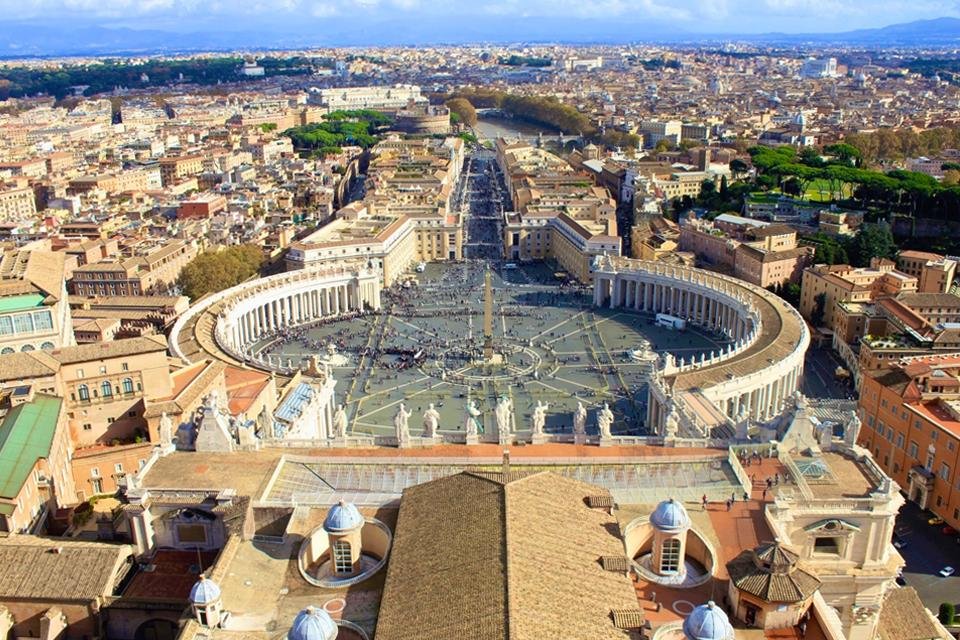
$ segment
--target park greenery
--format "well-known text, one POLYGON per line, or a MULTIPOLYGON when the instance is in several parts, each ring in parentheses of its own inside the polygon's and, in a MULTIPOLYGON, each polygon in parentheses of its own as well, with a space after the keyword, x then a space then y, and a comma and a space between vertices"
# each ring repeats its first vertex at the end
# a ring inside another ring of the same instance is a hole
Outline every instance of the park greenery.
POLYGON ((522 56, 514 54, 507 57, 500 57, 497 64, 507 66, 549 67, 552 63, 552 59, 546 58, 527 56, 522 56))
POLYGON ((939 184, 933 177, 922 173, 898 170, 884 172, 859 168, 862 157, 859 147, 849 144, 825 146, 822 154, 814 149, 805 149, 799 153, 793 147, 752 147, 749 152, 757 172, 756 186, 763 190, 779 189, 784 193, 800 197, 809 196, 812 190, 819 193, 821 201, 839 201, 853 208, 886 214, 893 213, 917 219, 960 220, 960 187, 939 184))
POLYGON ((184 267, 178 279, 178 283, 184 294, 194 301, 205 295, 237 285, 258 273, 264 261, 262 248, 253 244, 245 244, 229 247, 220 251, 209 250, 200 254, 184 267))
POLYGON ((367 150, 379 141, 378 132, 392 124, 393 120, 384 114, 373 110, 363 109, 361 110, 337 111, 325 115, 323 122, 313 123, 285 130, 283 134, 291 139, 297 149, 319 152, 323 155, 337 152, 344 146, 359 146, 367 150))
MULTIPOLYGON (((133 63, 109 59, 96 63, 62 67, 58 69, 20 66, 10 66, 0 69, 0 99, 45 95, 61 99, 74 93, 73 87, 85 87, 82 93, 87 96, 112 91, 118 87, 153 87, 176 83, 215 85, 220 82, 237 82, 240 78, 238 73, 243 64, 242 57, 221 57, 186 59, 159 59, 133 63)), ((257 63, 264 66, 266 77, 309 73, 315 65, 306 58, 296 56, 285 58, 263 58, 257 63)))

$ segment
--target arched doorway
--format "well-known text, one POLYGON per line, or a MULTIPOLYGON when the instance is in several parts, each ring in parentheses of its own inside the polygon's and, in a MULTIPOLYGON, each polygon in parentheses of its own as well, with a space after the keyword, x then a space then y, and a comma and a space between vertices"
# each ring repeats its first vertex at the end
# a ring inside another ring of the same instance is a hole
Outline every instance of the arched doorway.
POLYGON ((138 627, 135 633, 135 640, 175 640, 178 634, 178 629, 177 624, 172 621, 163 619, 152 619, 145 622, 138 627))

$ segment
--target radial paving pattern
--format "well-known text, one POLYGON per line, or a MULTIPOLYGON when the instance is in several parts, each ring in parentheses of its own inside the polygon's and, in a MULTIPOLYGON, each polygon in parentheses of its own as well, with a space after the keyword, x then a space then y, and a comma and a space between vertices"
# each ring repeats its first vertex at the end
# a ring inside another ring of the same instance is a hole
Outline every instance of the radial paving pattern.
POLYGON ((639 435, 645 433, 645 364, 630 358, 630 351, 647 344, 658 352, 669 351, 684 359, 725 345, 724 337, 693 330, 678 332, 654 326, 652 316, 593 307, 590 291, 562 284, 545 264, 506 269, 500 263, 488 263, 493 267, 494 307, 494 345, 503 362, 497 365, 482 362, 483 282, 487 261, 475 261, 452 265, 430 265, 415 278, 420 282, 384 291, 383 311, 356 319, 329 322, 297 330, 280 341, 261 346, 270 353, 296 364, 315 354, 336 352, 331 361, 337 384, 338 401, 346 403, 353 433, 393 433, 392 419, 402 401, 413 414, 410 420, 412 435, 419 434, 422 414, 432 402, 441 413, 440 432, 463 429, 465 402, 475 399, 483 413, 485 431, 495 433, 493 409, 498 397, 505 395, 513 399, 516 432, 529 431, 532 411, 538 401, 549 403, 546 432, 569 432, 572 428, 572 414, 579 400, 588 410, 588 433, 596 432, 595 411, 607 401, 615 413, 614 433, 639 435))

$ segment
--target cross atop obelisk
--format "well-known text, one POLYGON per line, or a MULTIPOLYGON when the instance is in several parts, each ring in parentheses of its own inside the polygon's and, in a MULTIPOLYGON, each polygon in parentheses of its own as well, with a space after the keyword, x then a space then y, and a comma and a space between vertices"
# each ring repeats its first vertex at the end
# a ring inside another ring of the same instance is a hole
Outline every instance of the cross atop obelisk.
POLYGON ((485 272, 484 299, 484 322, 483 326, 484 338, 484 348, 483 355, 485 361, 490 362, 493 358, 493 345, 492 341, 493 333, 493 306, 491 276, 490 270, 488 265, 485 272))

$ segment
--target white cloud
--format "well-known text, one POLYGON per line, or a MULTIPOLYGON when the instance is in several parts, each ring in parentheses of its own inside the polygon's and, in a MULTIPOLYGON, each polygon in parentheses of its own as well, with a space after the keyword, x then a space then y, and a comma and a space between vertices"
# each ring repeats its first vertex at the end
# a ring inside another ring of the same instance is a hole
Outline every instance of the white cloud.
POLYGON ((140 17, 171 18, 195 17, 219 19, 223 16, 303 16, 305 20, 358 13, 386 19, 396 18, 401 29, 405 20, 415 20, 419 17, 495 15, 518 19, 543 17, 570 18, 575 31, 577 18, 674 22, 683 28, 710 32, 763 31, 841 30, 874 26, 960 13, 960 1, 956 0, 484 0, 469 2, 458 0, 247 0, 240 2, 217 0, 0 0, 0 12, 7 17, 73 20, 121 17, 134 22, 140 17))

